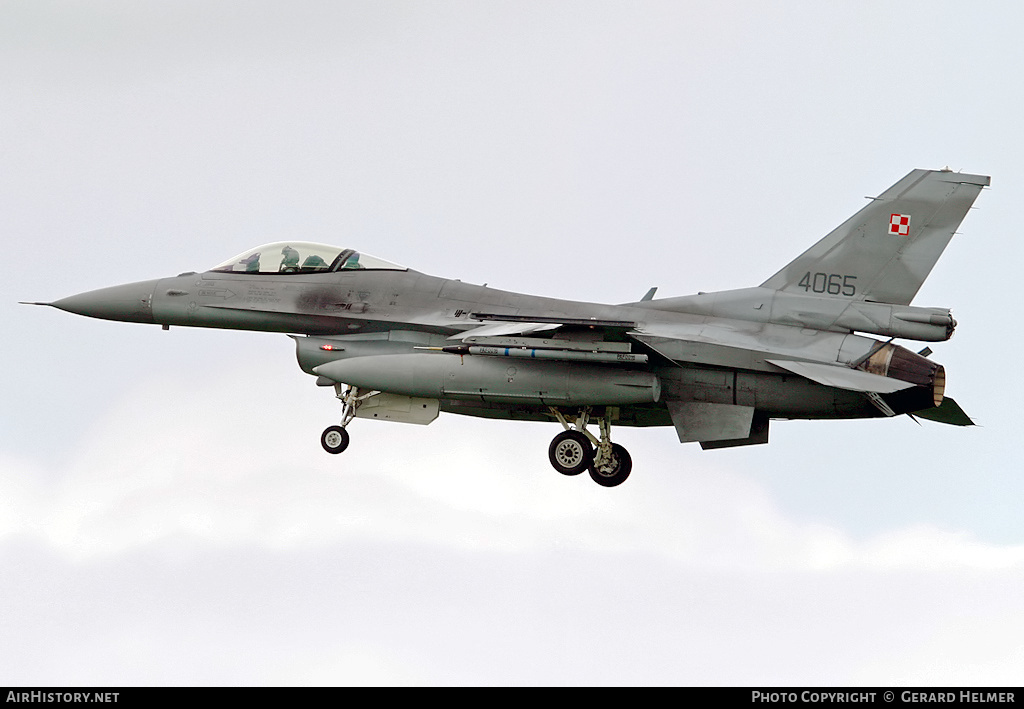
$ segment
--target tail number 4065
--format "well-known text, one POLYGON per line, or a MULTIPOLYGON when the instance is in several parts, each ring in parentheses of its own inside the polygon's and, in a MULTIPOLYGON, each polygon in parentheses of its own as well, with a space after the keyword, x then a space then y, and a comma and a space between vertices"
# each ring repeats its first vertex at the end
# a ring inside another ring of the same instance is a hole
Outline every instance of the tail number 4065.
POLYGON ((854 296, 856 292, 856 287, 854 283, 857 277, 851 275, 816 273, 807 272, 799 282, 798 286, 803 288, 806 292, 823 293, 833 295, 854 296))

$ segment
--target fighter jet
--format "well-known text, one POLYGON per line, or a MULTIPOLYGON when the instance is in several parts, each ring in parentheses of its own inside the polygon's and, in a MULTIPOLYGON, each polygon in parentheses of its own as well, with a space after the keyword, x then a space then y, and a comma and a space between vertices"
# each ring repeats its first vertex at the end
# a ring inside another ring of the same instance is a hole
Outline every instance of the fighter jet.
POLYGON ((328 453, 339 454, 349 446, 349 425, 357 418, 429 425, 442 412, 489 418, 549 422, 561 429, 548 446, 550 464, 569 477, 586 471, 601 486, 618 486, 631 474, 632 460, 624 446, 612 442, 612 427, 671 426, 682 443, 698 441, 704 450, 768 443, 771 420, 894 417, 901 414, 954 425, 972 425, 972 421, 945 392, 945 368, 929 359, 930 348, 914 353, 893 340, 948 341, 956 325, 949 309, 909 305, 990 177, 944 170, 914 170, 757 287, 656 299, 654 287, 637 302, 614 305, 569 301, 522 294, 435 277, 353 249, 296 241, 261 245, 202 272, 110 287, 39 304, 90 317, 160 325, 284 332, 296 341, 298 365, 341 400, 341 421, 324 429, 320 443, 328 453))

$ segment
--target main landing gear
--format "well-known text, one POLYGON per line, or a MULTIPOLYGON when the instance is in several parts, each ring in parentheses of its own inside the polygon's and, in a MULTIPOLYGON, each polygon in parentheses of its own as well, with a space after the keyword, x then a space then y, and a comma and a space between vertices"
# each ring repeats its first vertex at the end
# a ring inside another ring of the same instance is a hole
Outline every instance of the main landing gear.
POLYGON ((347 426, 355 416, 356 411, 360 403, 366 399, 379 393, 375 391, 370 391, 360 395, 356 387, 339 384, 335 384, 336 398, 342 401, 343 407, 342 421, 340 425, 333 425, 326 428, 321 435, 321 444, 325 451, 332 454, 339 454, 346 450, 350 441, 350 437, 347 431, 347 426))
POLYGON ((614 487, 625 481, 631 472, 632 463, 631 458, 624 447, 610 441, 611 411, 607 408, 599 420, 600 440, 586 430, 591 410, 587 407, 581 410, 574 425, 570 424, 558 409, 549 407, 552 413, 565 430, 554 437, 549 447, 549 459, 554 469, 565 475, 577 475, 588 469, 592 480, 605 487, 614 487))

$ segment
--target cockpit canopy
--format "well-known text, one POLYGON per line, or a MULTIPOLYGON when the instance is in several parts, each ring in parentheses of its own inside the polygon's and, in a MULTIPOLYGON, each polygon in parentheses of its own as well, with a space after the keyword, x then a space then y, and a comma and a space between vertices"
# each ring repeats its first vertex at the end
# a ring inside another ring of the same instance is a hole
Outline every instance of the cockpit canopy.
POLYGON ((329 272, 355 270, 407 270, 407 268, 354 250, 310 242, 291 241, 268 244, 249 250, 210 269, 216 272, 263 274, 285 274, 329 272))

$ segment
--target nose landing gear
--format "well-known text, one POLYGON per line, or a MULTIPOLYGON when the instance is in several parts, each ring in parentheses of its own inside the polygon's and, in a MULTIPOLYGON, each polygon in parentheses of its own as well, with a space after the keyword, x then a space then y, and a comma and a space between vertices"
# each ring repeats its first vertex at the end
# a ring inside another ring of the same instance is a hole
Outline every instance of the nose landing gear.
POLYGON ((350 441, 350 437, 347 431, 347 426, 355 416, 358 407, 363 400, 380 393, 376 391, 370 391, 360 395, 356 387, 339 384, 335 384, 336 398, 342 401, 343 407, 342 421, 340 425, 333 425, 326 428, 321 435, 321 444, 325 451, 332 454, 339 454, 346 450, 350 441))
POLYGON ((611 441, 610 434, 612 412, 607 406, 599 421, 600 440, 585 429, 591 414, 590 406, 580 410, 574 425, 570 424, 559 410, 554 407, 548 407, 565 430, 554 437, 549 447, 549 460, 556 471, 565 475, 576 475, 588 469, 592 480, 605 487, 614 487, 625 481, 631 472, 632 462, 629 454, 624 447, 611 441))

